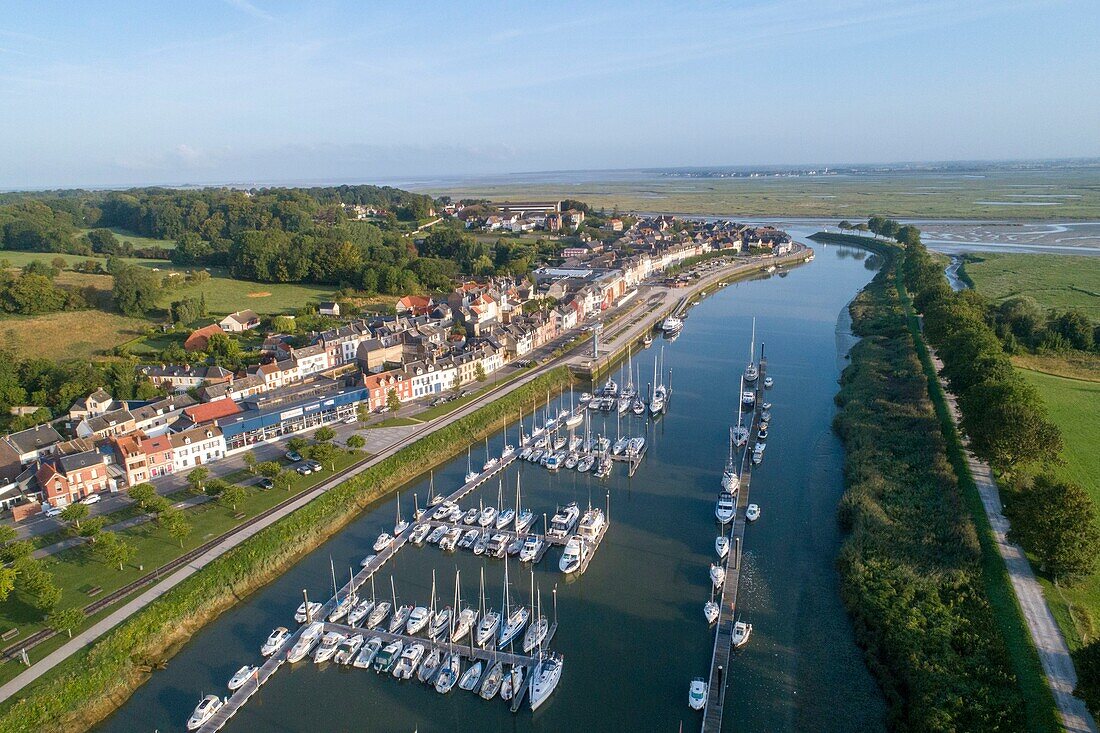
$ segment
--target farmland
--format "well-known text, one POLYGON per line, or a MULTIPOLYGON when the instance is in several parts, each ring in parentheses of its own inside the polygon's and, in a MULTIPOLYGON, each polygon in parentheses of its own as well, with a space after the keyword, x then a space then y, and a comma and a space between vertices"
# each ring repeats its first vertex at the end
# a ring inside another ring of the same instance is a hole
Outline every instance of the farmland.
POLYGON ((979 291, 996 301, 1018 296, 1029 296, 1044 307, 1058 310, 1077 309, 1085 313, 1095 322, 1100 322, 1100 258, 1074 255, 984 254, 971 256, 972 260, 965 263, 965 271, 979 291))

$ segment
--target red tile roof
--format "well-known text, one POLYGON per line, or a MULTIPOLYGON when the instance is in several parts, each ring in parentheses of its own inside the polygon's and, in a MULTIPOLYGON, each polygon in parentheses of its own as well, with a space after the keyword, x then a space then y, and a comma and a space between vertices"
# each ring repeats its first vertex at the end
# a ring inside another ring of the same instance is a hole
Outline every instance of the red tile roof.
POLYGON ((239 413, 241 411, 238 405, 230 399, 223 399, 196 405, 185 408, 184 412, 192 422, 198 425, 239 413))

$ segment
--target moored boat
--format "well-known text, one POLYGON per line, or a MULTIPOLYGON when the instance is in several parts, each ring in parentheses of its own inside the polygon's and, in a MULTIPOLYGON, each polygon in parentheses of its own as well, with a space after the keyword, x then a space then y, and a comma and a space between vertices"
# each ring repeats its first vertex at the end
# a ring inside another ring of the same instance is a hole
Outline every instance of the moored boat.
POLYGON ((206 695, 196 707, 187 722, 187 730, 196 730, 201 727, 221 709, 224 704, 222 700, 216 696, 212 695, 206 695))
POLYGON ((240 688, 251 678, 256 674, 257 670, 256 666, 244 665, 229 679, 227 686, 230 691, 234 691, 240 688))

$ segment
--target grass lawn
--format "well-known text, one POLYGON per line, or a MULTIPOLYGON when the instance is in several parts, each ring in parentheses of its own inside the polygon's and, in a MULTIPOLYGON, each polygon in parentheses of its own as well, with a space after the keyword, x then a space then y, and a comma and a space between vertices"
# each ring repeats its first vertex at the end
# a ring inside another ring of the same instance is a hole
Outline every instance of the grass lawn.
MULTIPOLYGON (((226 314, 240 310, 251 309, 261 314, 284 313, 323 300, 331 299, 335 291, 333 286, 289 283, 257 283, 230 278, 223 268, 211 268, 211 279, 199 285, 183 286, 166 291, 160 302, 163 307, 174 301, 189 297, 204 296, 208 312, 212 314, 226 314)), ((176 269, 181 270, 186 268, 165 267, 164 270, 176 269)), ((152 261, 144 261, 148 265, 152 261)))
MULTIPOLYGON (((69 266, 91 260, 99 262, 105 267, 107 258, 99 255, 78 255, 42 252, 32 252, 9 250, 1 250, 0 255, 0 260, 6 260, 14 267, 20 268, 32 261, 37 260, 49 264, 56 258, 62 258, 69 266)), ((119 258, 126 263, 162 267, 170 263, 166 260, 151 260, 135 258, 119 258)))
POLYGON ((396 417, 384 420, 379 423, 369 426, 369 428, 375 428, 398 427, 410 426, 422 424, 421 420, 415 419, 408 417, 396 417))
MULTIPOLYGON (((130 241, 135 248, 145 248, 158 247, 166 249, 171 249, 175 248, 175 240, 165 239, 159 239, 141 236, 130 231, 119 227, 108 227, 120 241, 130 241)), ((85 228, 79 230, 76 236, 78 238, 93 230, 89 228, 85 228)))
POLYGON ((1073 379, 1100 382, 1100 354, 1096 354, 1084 352, 1068 352, 1064 354, 1041 355, 1037 354, 1020 354, 1010 357, 1016 367, 1026 370, 1073 379))
POLYGON ((1095 321, 1100 322, 1100 258, 1073 255, 989 254, 974 255, 977 261, 965 263, 965 271, 973 281, 977 289, 995 301, 1022 295, 1032 297, 1042 306, 1061 310, 1078 308, 1095 321))
POLYGON ((143 320, 97 310, 82 310, 31 316, 6 316, 0 324, 0 335, 5 346, 13 349, 16 354, 60 360, 67 359, 90 359, 101 358, 105 352, 117 345, 141 335, 149 324, 143 320))
MULTIPOLYGON (((185 514, 193 529, 191 535, 184 540, 183 547, 154 522, 145 523, 118 533, 138 549, 134 559, 120 571, 116 566, 107 566, 85 546, 67 550, 42 560, 63 592, 61 603, 63 607, 82 607, 96 599, 86 592, 96 586, 102 588, 101 595, 109 593, 186 552, 226 532, 250 518, 293 496, 329 478, 334 472, 327 467, 320 472, 307 476, 293 475, 293 484, 288 492, 246 487, 246 498, 233 510, 214 501, 189 508, 185 514), (245 518, 238 520, 233 516, 242 512, 245 518)), ((40 613, 20 598, 18 593, 14 593, 0 605, 0 628, 18 627, 20 639, 44 628, 40 613)), ((341 451, 334 460, 335 470, 339 471, 367 457, 366 453, 341 451)), ((23 665, 10 661, 0 664, 0 683, 9 680, 21 671, 23 665)), ((134 514, 136 509, 128 508, 120 511, 118 520, 134 514)), ((231 474, 230 478, 238 480, 250 477, 246 471, 231 474)), ((42 658, 43 654, 37 647, 33 658, 42 658)))

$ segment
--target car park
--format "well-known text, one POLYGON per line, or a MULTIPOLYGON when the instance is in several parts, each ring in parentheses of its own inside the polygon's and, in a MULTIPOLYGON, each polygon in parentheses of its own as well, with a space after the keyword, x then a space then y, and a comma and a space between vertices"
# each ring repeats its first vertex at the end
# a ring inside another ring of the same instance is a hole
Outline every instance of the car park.
POLYGON ((283 455, 287 460, 293 462, 299 462, 303 460, 302 456, 298 452, 293 450, 289 450, 283 455))
POLYGON ((274 487, 274 483, 272 479, 267 477, 262 477, 257 483, 261 488, 266 489, 271 489, 274 487))
POLYGON ((324 467, 320 462, 310 459, 303 462, 308 466, 315 472, 319 471, 324 467))
POLYGON ((300 475, 309 475, 315 471, 307 462, 303 462, 295 466, 294 470, 300 475))

